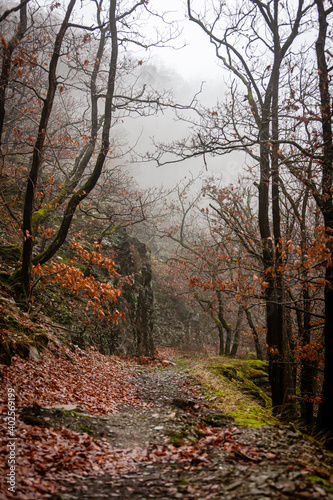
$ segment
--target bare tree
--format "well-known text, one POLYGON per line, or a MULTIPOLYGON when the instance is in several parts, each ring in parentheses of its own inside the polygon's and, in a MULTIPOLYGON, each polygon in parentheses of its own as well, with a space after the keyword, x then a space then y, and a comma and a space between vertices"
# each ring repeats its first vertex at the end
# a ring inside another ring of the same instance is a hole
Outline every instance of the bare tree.
MULTIPOLYGON (((262 256, 266 277, 267 286, 265 290, 267 333, 267 341, 269 352, 269 376, 272 389, 272 398, 275 411, 288 413, 294 410, 289 398, 291 388, 284 302, 284 292, 280 269, 282 260, 280 212, 279 155, 279 93, 282 64, 298 34, 310 6, 301 0, 281 15, 282 9, 280 0, 265 3, 253 0, 232 7, 216 2, 210 11, 203 13, 195 13, 194 1, 188 0, 188 15, 190 20, 198 25, 207 35, 215 47, 217 57, 235 78, 231 85, 231 126, 227 125, 230 116, 221 117, 220 123, 218 112, 213 110, 211 114, 213 121, 210 129, 203 133, 199 132, 196 139, 192 140, 192 146, 197 154, 223 154, 237 148, 245 151, 257 161, 260 168, 258 217, 262 248, 262 256), (239 92, 236 99, 237 80, 245 89, 244 101, 248 104, 252 119, 246 123, 237 118, 235 111, 239 97, 239 92), (256 54, 261 53, 260 61, 256 54)), ((186 157, 186 146, 181 145, 180 156, 186 157)))
MULTIPOLYGON (((3 48, 3 67, 14 61, 11 70, 7 68, 4 82, 2 123, 6 136, 6 150, 1 150, 8 190, 3 187, 2 192, 10 218, 19 226, 22 216, 23 245, 22 264, 9 279, 26 301, 30 299, 32 266, 45 263, 52 258, 64 243, 77 209, 96 187, 100 179, 105 181, 109 176, 101 177, 103 171, 108 169, 119 153, 116 136, 111 139, 112 127, 125 116, 135 114, 142 116, 157 113, 164 107, 178 107, 171 101, 169 92, 163 91, 157 92, 146 83, 140 84, 137 73, 143 64, 142 60, 129 61, 126 50, 131 43, 146 49, 151 45, 161 46, 177 34, 177 28, 168 26, 166 36, 156 32, 152 41, 140 31, 140 14, 150 17, 155 15, 144 0, 131 2, 112 0, 105 10, 102 2, 94 2, 96 21, 87 26, 75 21, 75 0, 71 0, 62 20, 59 12, 52 12, 47 20, 51 28, 46 32, 45 25, 38 26, 40 13, 33 12, 34 4, 31 2, 31 18, 27 14, 27 2, 3 16, 3 23, 18 11, 22 22, 18 32, 14 34, 11 49, 3 48), (10 184, 9 165, 19 165, 20 157, 25 166, 21 170, 20 190, 24 188, 25 194, 19 193, 18 199, 23 198, 25 203, 12 206, 8 201, 10 184), (41 230, 49 224, 54 235, 38 246, 41 230), (12 114, 4 113, 11 103, 12 114), (43 47, 37 45, 41 39, 43 47), (29 30, 29 36, 23 37, 29 30)), ((137 203, 136 214, 145 204, 142 198, 137 203)))

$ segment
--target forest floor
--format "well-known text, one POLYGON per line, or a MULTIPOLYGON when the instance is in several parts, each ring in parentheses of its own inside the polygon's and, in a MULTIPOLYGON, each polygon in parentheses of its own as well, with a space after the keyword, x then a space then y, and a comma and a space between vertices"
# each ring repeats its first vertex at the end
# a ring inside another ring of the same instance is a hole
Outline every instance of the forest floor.
POLYGON ((331 494, 318 483, 332 479, 332 458, 317 445, 304 438, 290 425, 261 426, 257 428, 236 425, 222 413, 221 407, 215 406, 201 393, 202 387, 193 386, 189 377, 177 368, 142 372, 135 378, 139 394, 142 400, 155 405, 150 408, 124 408, 115 414, 95 420, 95 430, 105 435, 109 443, 121 451, 131 450, 137 462, 133 462, 133 469, 117 476, 110 475, 83 479, 65 487, 65 493, 57 498, 70 499, 118 498, 123 499, 215 499, 275 499, 333 498, 333 490, 331 494))
MULTIPOLYGON (((160 360, 144 366, 141 359, 134 361, 100 355, 94 348, 86 352, 60 342, 49 325, 49 344, 39 360, 34 354, 25 360, 15 356, 11 367, 1 365, 1 437, 0 452, 4 459, 0 463, 1 499, 9 498, 30 499, 47 498, 55 500, 116 498, 121 499, 283 499, 333 499, 333 457, 319 444, 303 435, 291 424, 283 425, 271 417, 268 409, 261 410, 248 393, 242 393, 225 377, 219 377, 207 371, 207 359, 177 359, 173 362, 160 360), (12 446, 15 465, 15 492, 10 492, 7 478, 9 461, 8 444, 12 446), (15 395, 15 421, 9 421, 8 391, 15 395), (257 419, 242 420, 237 410, 242 403, 244 413, 257 414, 257 419)), ((234 375, 236 371, 227 359, 225 374, 234 375)))

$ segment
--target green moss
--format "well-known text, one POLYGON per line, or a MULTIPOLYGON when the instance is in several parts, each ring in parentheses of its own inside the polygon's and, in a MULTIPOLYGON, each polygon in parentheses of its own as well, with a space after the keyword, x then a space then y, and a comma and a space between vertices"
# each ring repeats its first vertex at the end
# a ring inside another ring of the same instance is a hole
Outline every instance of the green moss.
POLYGON ((183 479, 179 481, 178 484, 180 486, 185 486, 190 484, 190 482, 188 481, 189 480, 183 479))
POLYGON ((186 365, 190 364, 190 360, 186 360, 178 357, 174 357, 176 358, 173 358, 173 361, 178 364, 182 365, 186 365))
POLYGON ((173 432, 169 434, 171 444, 176 447, 179 447, 183 445, 184 444, 184 440, 186 436, 186 433, 182 432, 173 432))
POLYGON ((21 256, 22 252, 20 247, 16 245, 5 245, 1 243, 0 244, 0 257, 5 261, 12 264, 17 264, 17 263, 21 258, 21 256))
POLYGON ((271 398, 266 395, 255 383, 250 380, 245 380, 243 384, 243 388, 257 399, 261 400, 261 401, 267 409, 268 408, 272 406, 271 398))
POLYGON ((52 212, 53 208, 47 207, 46 208, 42 208, 37 211, 33 213, 32 218, 32 224, 35 231, 37 228, 37 226, 40 220, 42 221, 52 212))
POLYGON ((263 425, 273 425, 276 423, 276 419, 272 415, 262 408, 258 406, 253 405, 249 406, 244 405, 239 405, 236 411, 233 415, 234 419, 236 423, 250 427, 259 427, 263 425))
POLYGON ((323 478, 316 475, 310 474, 305 477, 310 480, 316 484, 322 487, 326 490, 330 492, 333 492, 333 484, 327 480, 323 478))
POLYGON ((5 315, 0 321, 1 326, 2 325, 8 330, 14 333, 19 332, 19 333, 26 332, 29 330, 21 324, 19 320, 10 314, 5 315))
POLYGON ((267 387, 268 385, 267 362, 259 360, 246 360, 248 361, 238 360, 222 359, 222 361, 213 364, 208 367, 212 372, 218 375, 221 375, 229 380, 234 382, 240 389, 249 394, 250 394, 260 401, 261 404, 268 408, 271 406, 271 400, 269 396, 267 396, 260 386, 267 387))
POLYGON ((207 416, 201 417, 201 420, 208 425, 212 427, 220 427, 225 424, 225 420, 229 418, 228 417, 226 414, 220 413, 222 414, 215 414, 212 416, 207 416))
POLYGON ((86 433, 91 434, 93 433, 95 429, 94 426, 90 425, 92 426, 81 425, 83 426, 80 426, 80 430, 81 430, 86 433))
POLYGON ((219 406, 226 417, 232 417, 234 421, 242 425, 253 427, 257 427, 276 424, 277 420, 272 416, 271 407, 271 400, 268 394, 270 388, 268 380, 267 367, 267 361, 249 360, 239 360, 227 358, 213 358, 191 366, 190 373, 199 379, 204 391, 214 406, 219 406))

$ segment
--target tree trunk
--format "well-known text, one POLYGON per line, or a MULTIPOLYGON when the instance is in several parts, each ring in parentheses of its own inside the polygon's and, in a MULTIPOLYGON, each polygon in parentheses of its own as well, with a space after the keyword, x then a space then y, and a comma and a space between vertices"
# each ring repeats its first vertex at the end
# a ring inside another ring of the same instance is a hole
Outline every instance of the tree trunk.
POLYGON ((224 331, 222 326, 221 323, 218 323, 217 325, 219 337, 219 356, 224 356, 224 331))
POLYGON ((242 305, 240 305, 238 310, 237 319, 234 336, 232 348, 230 354, 231 357, 236 357, 239 344, 240 336, 241 332, 241 328, 243 317, 244 309, 242 305))
POLYGON ((257 359, 262 360, 264 359, 259 340, 259 337, 255 326, 252 317, 251 313, 248 307, 244 306, 244 311, 245 311, 249 326, 251 328, 255 346, 256 351, 257 359))
MULTIPOLYGON (((14 282, 19 278, 23 281, 24 287, 27 296, 30 290, 31 268, 32 264, 36 265, 45 263, 51 259, 63 244, 66 238, 76 209, 79 204, 94 188, 101 174, 105 160, 109 152, 112 111, 112 105, 114 93, 118 54, 118 40, 116 22, 116 0, 111 0, 110 5, 110 28, 112 48, 109 67, 107 90, 105 101, 101 146, 93 171, 85 183, 77 192, 73 194, 68 203, 59 230, 51 244, 42 252, 32 259, 32 238, 26 238, 24 249, 25 254, 21 268, 11 276, 11 281, 14 282)), ((28 235, 31 234, 32 228, 32 204, 34 197, 34 189, 37 179, 40 162, 40 156, 36 150, 34 169, 32 167, 34 183, 30 175, 28 185, 26 206, 24 212, 26 218, 25 225, 28 235)), ((52 111, 48 107, 47 111, 48 115, 52 111)), ((43 133, 45 140, 45 129, 43 133)), ((41 148, 43 145, 43 141, 41 141, 41 148)), ((72 0, 71 5, 76 1, 72 0)), ((65 20, 62 25, 65 26, 65 20)), ((48 118, 45 124, 47 125, 48 118)))
POLYGON ((324 334, 325 356, 324 379, 322 397, 322 402, 319 409, 317 425, 318 430, 325 433, 329 440, 329 445, 333 447, 333 370, 333 279, 332 256, 333 216, 332 196, 333 162, 332 117, 329 87, 329 78, 325 52, 325 47, 328 23, 327 22, 327 12, 325 12, 323 0, 316 0, 319 22, 319 33, 316 45, 316 51, 319 79, 319 86, 321 102, 321 118, 323 137, 322 183, 322 204, 321 209, 324 217, 327 246, 330 252, 330 257, 327 261, 327 266, 325 276, 326 281, 324 299, 325 297, 325 317, 324 334))
POLYGON ((223 312, 221 298, 221 292, 217 290, 217 296, 219 307, 218 314, 217 316, 214 314, 212 306, 209 300, 200 298, 198 292, 195 292, 194 295, 195 298, 198 302, 203 311, 208 312, 211 317, 214 321, 218 330, 219 338, 219 355, 222 356, 225 354, 224 347, 224 330, 221 318, 221 316, 223 320, 223 312), (204 303, 209 304, 208 309, 209 310, 205 309, 204 303))
POLYGON ((15 49, 18 45, 22 39, 27 28, 27 0, 21 0, 20 15, 20 20, 18 30, 12 38, 3 49, 2 60, 2 65, 0 79, 0 151, 1 153, 3 127, 5 118, 5 114, 6 92, 9 80, 11 67, 12 63, 12 56, 15 49))
MULTIPOLYGON (((274 288, 272 295, 275 303, 272 312, 272 319, 274 323, 268 343, 269 347, 270 370, 276 385, 275 390, 277 411, 285 414, 287 419, 295 413, 295 401, 290 399, 291 393, 291 372, 289 350, 286 328, 286 322, 284 300, 284 295, 282 245, 280 203, 279 158, 279 85, 280 62, 279 57, 280 48, 278 37, 275 37, 275 48, 276 60, 272 72, 271 85, 272 83, 272 95, 271 116, 272 130, 271 137, 272 141, 271 162, 272 194, 272 216, 274 243, 274 279, 272 280, 274 288), (274 348, 275 354, 271 353, 274 348)), ((276 24, 278 24, 278 1, 274 2, 276 24)))
POLYGON ((219 329, 219 333, 223 335, 223 328, 226 332, 226 337, 224 353, 227 356, 231 355, 230 354, 231 344, 231 340, 232 334, 231 325, 227 323, 224 316, 223 303, 223 298, 220 290, 217 291, 218 307, 218 318, 220 327, 219 329))
MULTIPOLYGON (((302 363, 301 368, 300 380, 301 398, 301 419, 308 429, 311 429, 313 425, 313 416, 314 404, 313 400, 314 396, 314 370, 310 359, 306 358, 302 363)), ((310 304, 310 299, 308 290, 308 286, 304 283, 303 290, 303 306, 305 311, 303 320, 301 342, 303 348, 310 343, 311 339, 310 304)))
POLYGON ((49 68, 48 89, 47 95, 44 102, 38 129, 38 133, 33 152, 32 162, 28 178, 24 203, 23 220, 23 248, 21 277, 23 288, 23 294, 26 301, 30 296, 33 244, 33 235, 32 218, 36 187, 38 179, 44 146, 49 120, 53 106, 55 94, 57 86, 57 77, 56 72, 63 41, 76 0, 71 0, 66 12, 66 14, 56 38, 49 68))

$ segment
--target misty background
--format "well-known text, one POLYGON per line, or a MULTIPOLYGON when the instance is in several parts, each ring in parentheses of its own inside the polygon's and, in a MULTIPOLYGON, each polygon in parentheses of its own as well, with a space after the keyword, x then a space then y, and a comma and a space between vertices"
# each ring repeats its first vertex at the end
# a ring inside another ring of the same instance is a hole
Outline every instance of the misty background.
MULTIPOLYGON (((215 55, 215 49, 201 29, 187 18, 186 2, 182 0, 168 0, 167 5, 159 0, 150 0, 149 7, 163 15, 165 21, 173 26, 177 23, 180 32, 179 36, 162 47, 150 49, 149 54, 140 48, 127 55, 141 61, 140 76, 142 84, 146 83, 156 89, 165 89, 173 94, 174 102, 185 105, 189 104, 195 94, 203 106, 213 109, 217 101, 223 102, 226 95, 225 72, 215 55)), ((235 152, 221 157, 205 157, 206 165, 203 158, 194 158, 181 162, 158 167, 154 161, 148 162, 133 161, 132 155, 126 153, 120 163, 143 189, 162 185, 169 189, 189 175, 195 177, 202 171, 207 176, 213 175, 221 179, 224 185, 234 181, 242 170, 245 158, 243 153, 235 152)), ((191 134, 190 124, 177 118, 172 110, 167 109, 155 116, 135 117, 126 118, 123 123, 117 124, 113 131, 121 140, 124 151, 127 143, 136 153, 143 154, 154 149, 152 144, 153 140, 166 143, 178 140, 191 134)), ((162 21, 154 17, 154 26, 150 20, 146 28, 149 32, 160 31, 167 29, 162 21)), ((186 117, 186 112, 182 113, 186 117)))

